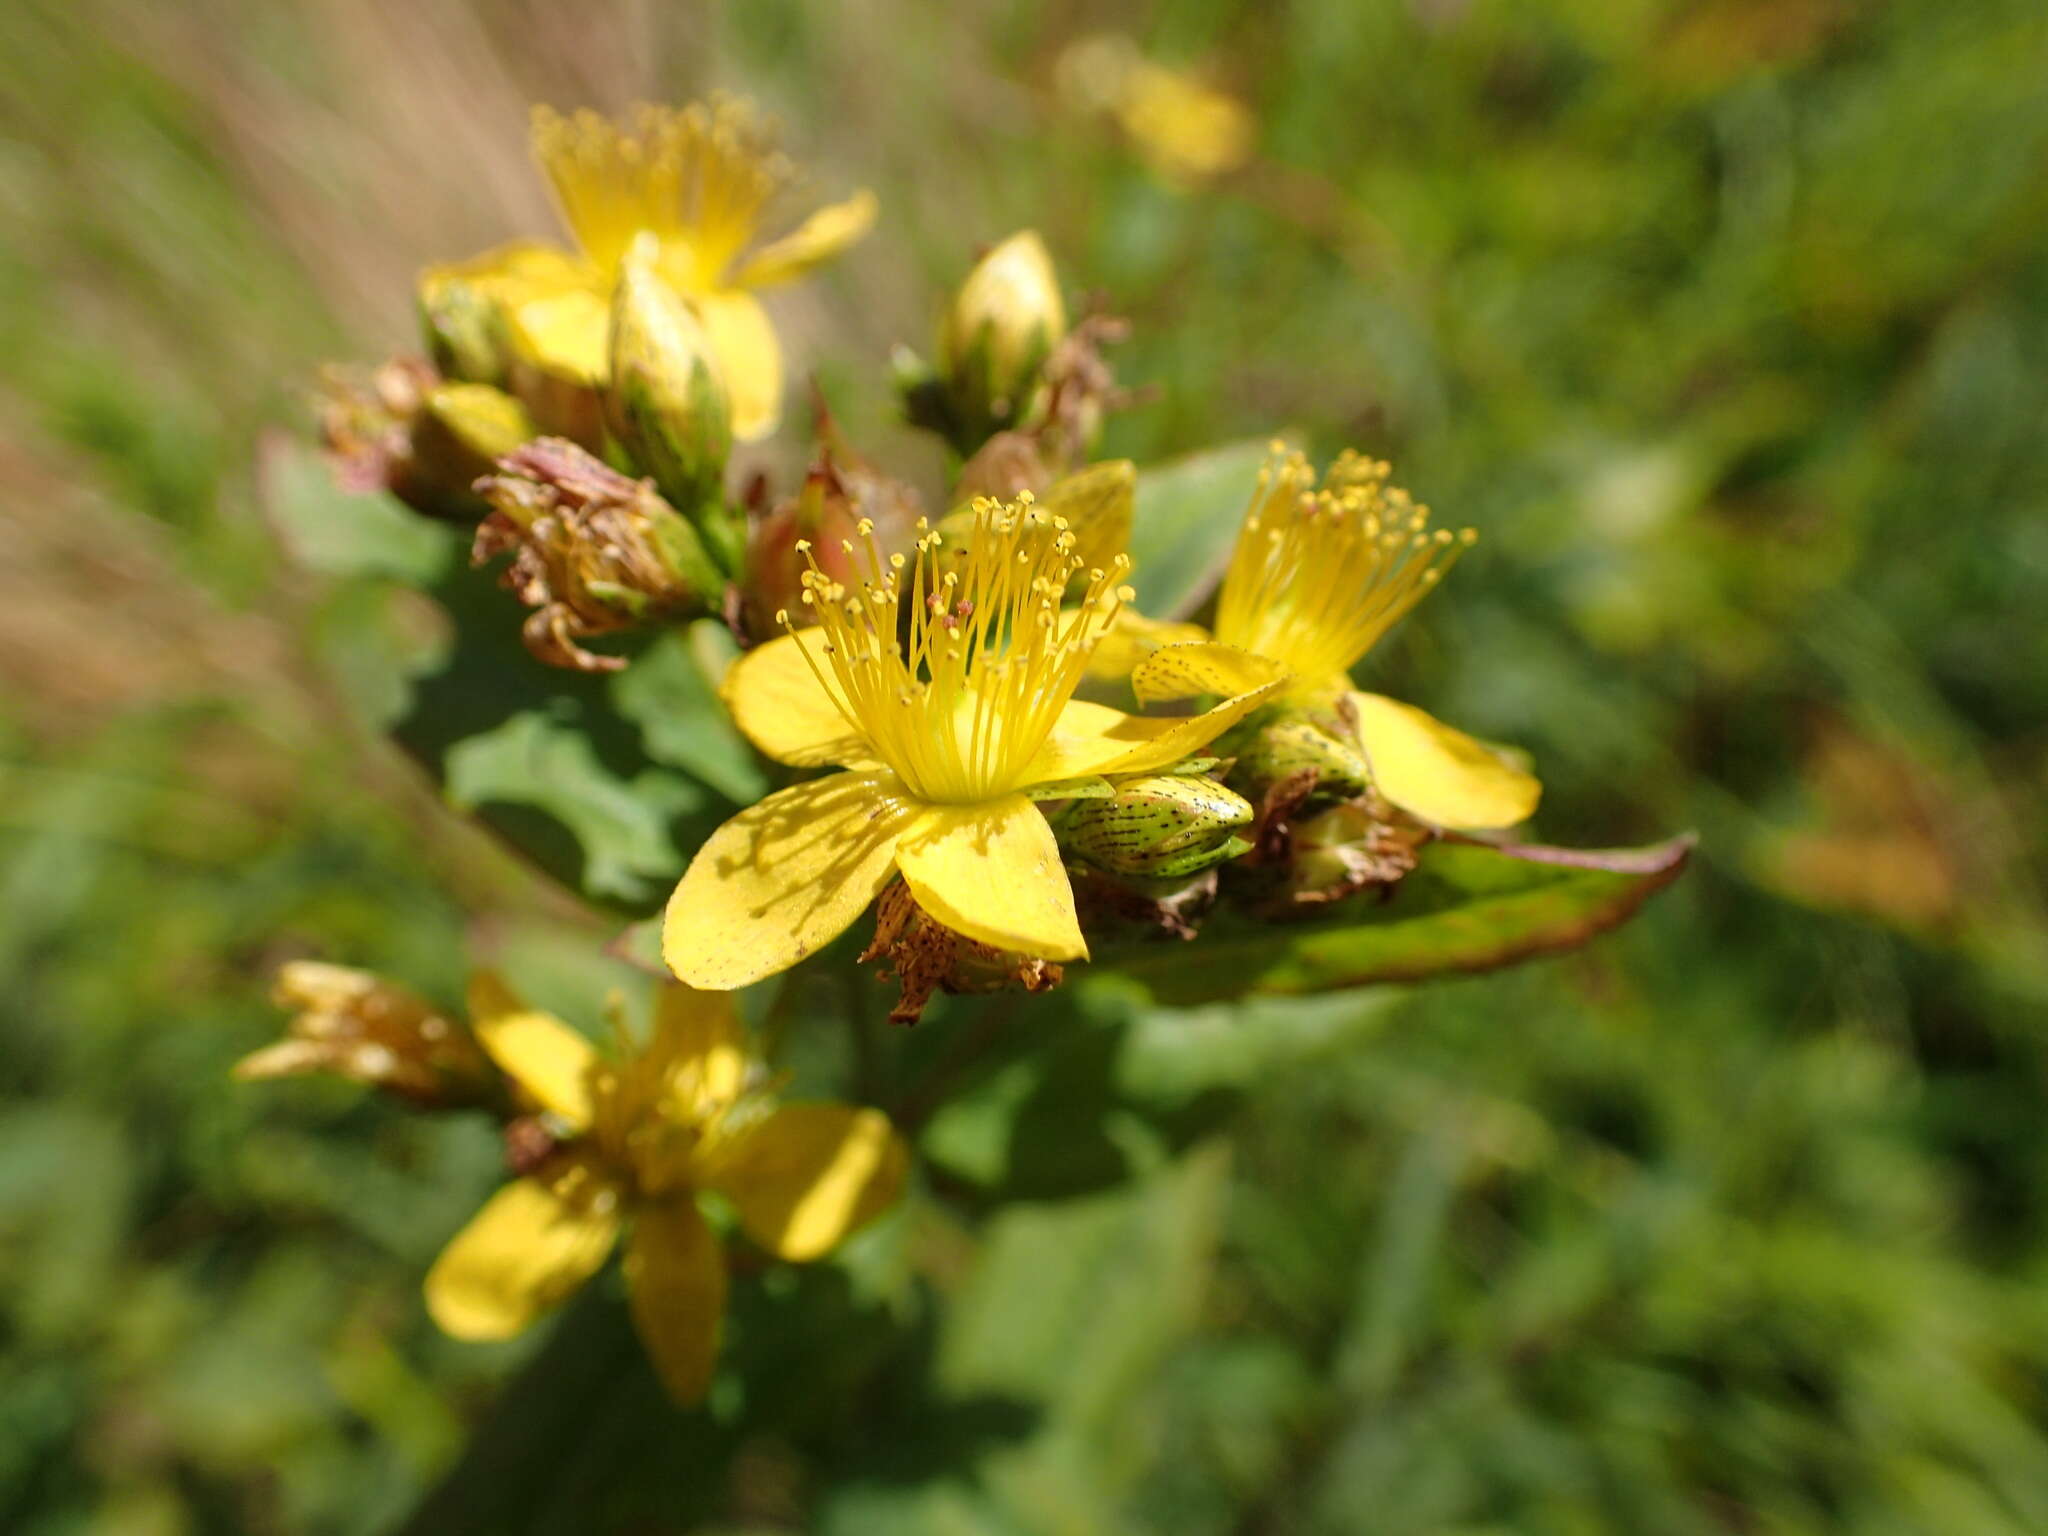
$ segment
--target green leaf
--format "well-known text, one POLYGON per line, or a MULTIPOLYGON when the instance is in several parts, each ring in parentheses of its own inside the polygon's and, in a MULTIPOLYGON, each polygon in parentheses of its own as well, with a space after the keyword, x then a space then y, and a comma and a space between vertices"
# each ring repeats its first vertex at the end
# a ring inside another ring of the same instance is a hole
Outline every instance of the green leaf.
POLYGON ((663 635, 611 682, 611 697, 620 714, 640 727, 647 755, 657 762, 684 769, 737 805, 749 804, 765 795, 769 786, 755 754, 733 725, 701 657, 700 632, 719 628, 709 620, 663 635))
POLYGON ((1427 846, 1420 865, 1379 905, 1366 896, 1341 905, 1337 914, 1311 923, 1275 925, 1218 912, 1192 943, 1153 944, 1105 951, 1101 958, 1136 979, 1160 1002, 1195 1003, 1254 993, 1300 994, 1490 969, 1530 957, 1571 949, 1625 921, 1683 870, 1694 842, 1688 835, 1644 848, 1587 851, 1447 839, 1427 846))
POLYGON ((680 875, 687 859, 671 825, 706 808, 702 788, 669 770, 648 767, 628 777, 602 761, 577 720, 534 710, 514 715, 497 728, 465 738, 447 752, 447 793, 462 809, 497 812, 493 820, 552 872, 578 867, 575 882, 592 895, 633 906, 659 899, 680 875), (542 820, 504 816, 506 806, 540 814, 542 820))
POLYGON ((1180 618, 1196 612, 1221 578, 1256 481, 1257 471, 1270 449, 1269 439, 1242 442, 1182 457, 1139 472, 1130 547, 1138 609, 1151 618, 1180 618))
POLYGON ((355 493, 336 486, 331 469, 317 450, 288 433, 273 432, 259 446, 258 469, 261 503, 277 537, 297 564, 328 576, 387 576, 415 585, 427 585, 440 577, 458 556, 462 531, 420 517, 386 493, 355 493))
POLYGON ((1228 1187, 1229 1153, 1214 1142, 1114 1194, 1054 1205, 1013 1207, 991 1222, 977 1263, 954 1298, 939 1345, 938 1377, 945 1390, 962 1396, 991 1395, 1041 1406, 1044 1424, 1029 1441, 986 1458, 984 1483, 1026 1530, 1111 1528, 1118 1498, 1143 1470, 1128 1448, 1147 1439, 1145 1424, 1164 1416, 1154 1379, 1167 1354, 1198 1325, 1228 1187))

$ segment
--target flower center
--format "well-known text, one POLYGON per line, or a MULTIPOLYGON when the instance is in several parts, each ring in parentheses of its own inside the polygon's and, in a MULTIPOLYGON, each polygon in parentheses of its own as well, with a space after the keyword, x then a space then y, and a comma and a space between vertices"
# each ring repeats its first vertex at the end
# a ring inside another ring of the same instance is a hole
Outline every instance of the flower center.
POLYGON ((1036 509, 1027 492, 1010 504, 979 500, 965 545, 954 548, 920 518, 913 556, 881 556, 867 518, 856 529, 862 545, 842 543, 853 564, 849 585, 822 574, 804 542, 803 602, 818 621, 819 644, 778 616, 803 645, 808 662, 842 715, 919 800, 962 804, 994 798, 1017 788, 1085 671, 1089 655, 1132 593, 1118 584, 1129 567, 1126 556, 1087 573, 1078 605, 1061 606, 1082 565, 1067 521, 1036 509))
POLYGON ((1391 466, 1347 450, 1330 466, 1320 490, 1306 458, 1274 444, 1274 456, 1263 468, 1219 598, 1216 636, 1221 641, 1285 664, 1297 676, 1297 689, 1313 691, 1342 676, 1441 580, 1442 575, 1476 539, 1475 531, 1428 530, 1429 510, 1386 482, 1391 466))
POLYGON ((791 177, 787 159, 767 147, 763 123, 745 103, 723 99, 678 110, 642 105, 629 128, 586 109, 566 118, 544 106, 534 110, 532 136, 534 155, 552 185, 564 217, 589 260, 607 277, 614 272, 636 233, 652 230, 662 242, 664 275, 687 291, 711 287, 752 236, 764 205, 791 177))

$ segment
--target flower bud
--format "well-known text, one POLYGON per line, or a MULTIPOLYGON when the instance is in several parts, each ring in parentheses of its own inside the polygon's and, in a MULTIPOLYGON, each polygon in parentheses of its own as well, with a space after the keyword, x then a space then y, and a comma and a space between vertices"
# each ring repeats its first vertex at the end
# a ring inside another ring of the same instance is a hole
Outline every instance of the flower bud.
POLYGON ((1370 768, 1360 750, 1308 716, 1290 714, 1263 726, 1239 749, 1232 782, 1259 792, 1313 768, 1316 774, 1315 792, 1324 796, 1348 796, 1363 793, 1370 783, 1370 768))
POLYGON ((367 1084, 424 1108, 446 1109, 495 1105, 502 1099, 502 1081, 466 1026, 446 1016, 409 991, 366 971, 300 960, 281 967, 273 996, 278 1006, 295 1011, 285 1039, 240 1059, 233 1075, 246 1081, 326 1072, 367 1084))
POLYGON ((866 519, 871 537, 884 558, 909 549, 923 506, 914 488, 887 475, 853 449, 821 403, 817 418, 818 453, 798 494, 757 519, 749 535, 744 590, 748 631, 757 638, 779 633, 778 612, 801 624, 812 611, 803 601, 802 577, 813 561, 830 580, 857 581, 855 559, 846 546, 860 541, 859 524, 866 519))
POLYGON ((496 458, 533 436, 533 424, 517 401, 488 385, 442 383, 422 360, 396 359, 361 377, 330 371, 324 378, 319 412, 321 434, 344 488, 359 491, 386 490, 426 516, 474 523, 487 508, 472 486, 496 458))
POLYGON ((733 444, 728 398, 715 366, 708 336, 687 303, 657 271, 655 237, 646 233, 635 240, 623 263, 611 310, 606 418, 614 437, 639 468, 651 476, 665 497, 695 523, 728 569, 737 569, 741 527, 723 504, 723 472, 733 444))
POLYGON ((1061 843, 1073 854, 1111 873, 1154 878, 1185 877, 1248 851, 1252 845, 1235 831, 1252 823, 1255 812, 1250 803, 1215 781, 1196 775, 1160 775, 1129 779, 1118 785, 1112 798, 1079 800, 1061 820, 1061 843))
POLYGON ((512 359, 508 313, 525 301, 581 286, 583 277, 574 258, 556 247, 530 242, 513 242, 466 261, 430 268, 421 274, 416 295, 427 350, 443 376, 457 381, 506 386, 512 359))
POLYGON ((1018 990, 1033 994, 1058 986, 1063 978, 1063 967, 1043 959, 997 949, 948 929, 920 907, 900 879, 886 888, 877 902, 875 938, 859 958, 862 963, 877 961, 882 975, 896 978, 901 996, 888 1017, 895 1023, 916 1024, 934 992, 975 995, 1018 990))
POLYGON ((417 474, 435 486, 462 490, 466 504, 481 512, 482 502, 473 489, 476 480, 489 473, 497 461, 536 436, 534 424, 519 401, 499 390, 484 384, 448 383, 431 389, 412 428, 412 460, 417 474))
POLYGON ((592 653, 576 641, 647 624, 674 622, 720 607, 726 583, 693 527, 647 483, 620 474, 568 441, 542 437, 508 455, 479 487, 493 509, 479 527, 472 554, 478 565, 503 552, 513 556, 502 583, 535 610, 523 628, 528 650, 545 663, 586 671, 613 671, 626 665, 620 657, 592 653))
POLYGON ((1068 331, 1066 311, 1053 263, 1041 237, 1029 229, 1009 237, 984 255, 964 281, 940 326, 937 341, 937 370, 954 408, 976 443, 993 430, 1016 424, 1030 414, 1045 359, 1068 331))

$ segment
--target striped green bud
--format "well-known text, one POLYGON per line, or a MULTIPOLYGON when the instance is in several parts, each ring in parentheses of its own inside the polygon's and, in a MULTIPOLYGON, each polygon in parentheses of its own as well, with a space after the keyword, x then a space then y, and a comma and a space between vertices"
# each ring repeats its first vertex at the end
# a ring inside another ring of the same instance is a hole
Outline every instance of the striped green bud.
POLYGON ((1240 749, 1232 776, 1234 782, 1263 789, 1312 769, 1316 772, 1315 792, 1340 798, 1363 793, 1370 782, 1370 767, 1359 748, 1308 716, 1292 715, 1272 721, 1256 732, 1240 749))
POLYGON ((1245 799, 1208 777, 1168 774, 1126 779, 1111 798, 1078 800, 1063 819, 1062 840, 1072 854, 1110 873, 1149 877, 1184 877, 1248 851, 1250 844, 1235 832, 1254 821, 1254 808, 1245 799))

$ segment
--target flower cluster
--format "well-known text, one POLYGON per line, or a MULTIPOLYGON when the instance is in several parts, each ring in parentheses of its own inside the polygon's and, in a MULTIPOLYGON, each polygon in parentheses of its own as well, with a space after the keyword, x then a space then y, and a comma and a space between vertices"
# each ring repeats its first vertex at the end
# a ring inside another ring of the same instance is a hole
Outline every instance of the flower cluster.
MULTIPOLYGON (((905 417, 951 449, 947 484, 918 490, 863 458, 818 400, 809 468, 782 496, 763 471, 727 486, 727 453, 773 430, 782 413, 782 353, 754 290, 800 276, 865 233, 876 203, 862 192, 749 252, 764 212, 792 174, 750 108, 727 101, 612 120, 537 110, 533 145, 576 243, 517 242, 422 277, 427 353, 331 388, 322 429, 347 484, 385 487, 426 514, 473 523, 476 564, 503 558, 532 655, 555 666, 615 672, 630 658, 584 642, 692 621, 725 624, 738 651, 718 689, 732 724, 781 778, 693 850, 660 920, 666 981, 644 1043, 623 1032, 610 1055, 484 975, 473 985, 466 1024, 363 972, 301 964, 285 972, 279 996, 300 1011, 287 1040, 245 1060, 243 1076, 335 1071, 424 1107, 483 1109, 503 1121, 512 1179, 449 1246, 426 1281, 430 1311, 449 1332, 474 1339, 512 1334, 597 1272, 622 1242, 633 1314, 664 1381, 682 1401, 702 1396, 714 1368, 728 1235, 789 1262, 818 1259, 898 1196, 909 1158, 878 1108, 781 1103, 738 1018, 732 994, 814 957, 876 909, 865 953, 902 991, 892 1018, 913 1023, 934 993, 1040 992, 1127 942, 1198 938, 1212 920, 1271 925, 1398 885, 1437 839, 1501 831, 1531 816, 1541 789, 1523 760, 1350 677, 1475 541, 1473 532, 1436 529, 1381 462, 1346 450, 1319 476, 1303 454, 1276 443, 1254 485, 1208 620, 1138 613, 1131 580, 1140 476, 1126 460, 1093 461, 1106 412, 1128 403, 1100 352, 1122 323, 1070 310, 1046 243, 1027 230, 986 249, 943 310, 929 363, 899 348, 893 371, 905 417)), ((1107 44, 1069 69, 1185 180, 1223 173, 1251 151, 1230 101, 1107 44)))

